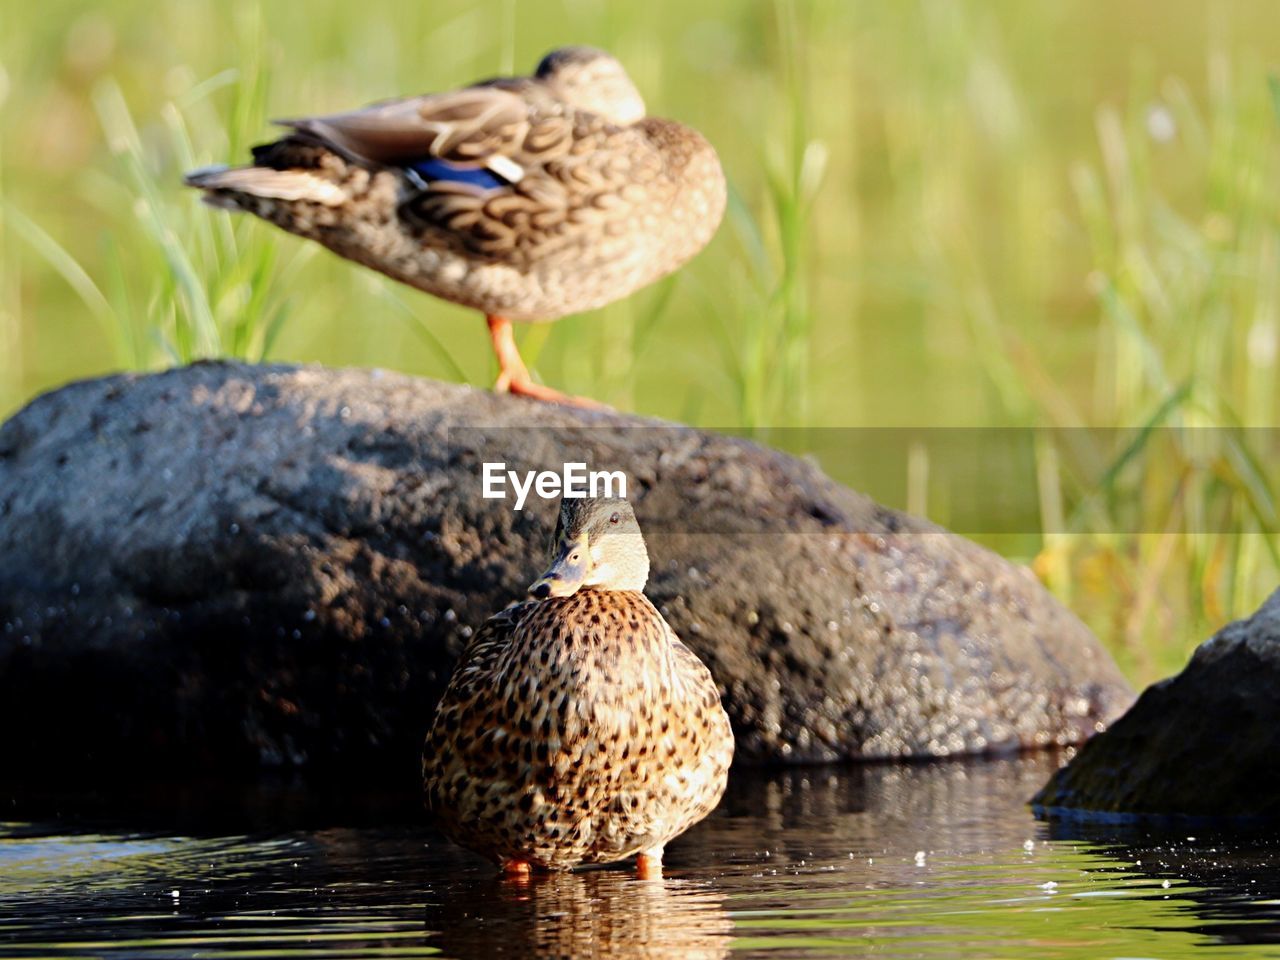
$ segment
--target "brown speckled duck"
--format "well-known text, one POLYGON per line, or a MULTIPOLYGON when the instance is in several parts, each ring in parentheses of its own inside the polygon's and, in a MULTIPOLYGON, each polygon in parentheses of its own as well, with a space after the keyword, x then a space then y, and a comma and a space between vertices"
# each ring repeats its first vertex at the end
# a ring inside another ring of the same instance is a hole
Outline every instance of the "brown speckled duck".
POLYGON ((722 797, 733 752, 733 736, 715 684, 706 666, 682 643, 642 591, 650 571, 647 550, 631 506, 624 500, 608 498, 563 499, 549 569, 530 587, 530 596, 490 618, 469 642, 441 701, 423 753, 425 801, 447 835, 496 862, 508 873, 570 869, 584 863, 614 862, 635 855, 641 877, 660 875, 664 845, 706 816, 722 797))
POLYGON ((253 150, 253 166, 196 170, 186 177, 212 205, 249 212, 425 292, 485 312, 501 371, 495 388, 545 399, 590 404, 534 383, 516 348, 510 321, 548 320, 608 304, 677 269, 706 244, 719 224, 725 205, 725 179, 713 148, 695 131, 672 121, 647 117, 644 102, 617 59, 589 47, 566 47, 547 54, 532 77, 494 79, 460 90, 381 103, 354 112, 284 121, 291 135, 253 150))

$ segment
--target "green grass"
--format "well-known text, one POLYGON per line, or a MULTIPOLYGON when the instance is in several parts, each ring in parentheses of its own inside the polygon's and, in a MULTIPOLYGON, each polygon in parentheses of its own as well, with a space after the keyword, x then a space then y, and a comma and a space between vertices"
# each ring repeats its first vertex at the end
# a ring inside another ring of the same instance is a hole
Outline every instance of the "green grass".
POLYGON ((732 185, 729 214, 714 244, 676 277, 596 313, 525 331, 522 346, 546 382, 644 413, 751 432, 795 450, 816 451, 836 477, 964 528, 1035 569, 1104 638, 1139 682, 1170 671, 1216 625, 1252 610, 1278 582, 1276 444, 1248 428, 1280 425, 1277 349, 1280 330, 1280 44, 1269 3, 1120 0, 1104 8, 1017 2, 920 2, 665 0, 627 6, 595 0, 337 4, 50 0, 6 7, 0 31, 0 414, 67 380, 122 368, 152 369, 209 355, 383 366, 484 384, 494 373, 478 317, 393 284, 257 222, 201 207, 179 181, 190 166, 238 159, 271 132, 268 117, 329 110, 532 65, 544 50, 563 42, 597 42, 623 58, 655 112, 691 122, 718 146, 732 185), (930 433, 893 446, 815 430, 883 426, 1036 428, 1032 461, 995 458, 973 466, 930 433), (999 479, 1025 499, 1023 514, 982 489, 999 479))

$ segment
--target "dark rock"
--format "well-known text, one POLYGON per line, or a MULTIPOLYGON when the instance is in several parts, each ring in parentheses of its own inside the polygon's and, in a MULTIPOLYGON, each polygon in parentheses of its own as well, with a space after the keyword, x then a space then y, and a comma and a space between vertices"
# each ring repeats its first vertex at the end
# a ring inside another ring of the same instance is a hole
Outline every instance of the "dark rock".
POLYGON ((1039 813, 1102 819, 1144 817, 1280 818, 1280 591, 1276 591, 1250 619, 1231 623, 1199 647, 1181 674, 1152 685, 1108 731, 1090 740, 1067 766, 1058 771, 1032 801, 1039 813))
POLYGON ((482 620, 522 593, 543 564, 556 507, 535 497, 523 512, 481 495, 481 462, 502 459, 514 470, 558 468, 566 459, 626 471, 654 561, 648 593, 716 675, 738 732, 740 759, 792 761, 949 755, 1078 742, 1125 709, 1132 695, 1113 662, 1088 631, 1025 571, 960 538, 838 486, 810 464, 744 441, 620 414, 576 411, 378 371, 205 364, 157 375, 110 377, 41 396, 0 430, 0 721, 8 732, 0 759, 10 769, 147 768, 253 769, 267 764, 408 771, 455 656, 482 620))

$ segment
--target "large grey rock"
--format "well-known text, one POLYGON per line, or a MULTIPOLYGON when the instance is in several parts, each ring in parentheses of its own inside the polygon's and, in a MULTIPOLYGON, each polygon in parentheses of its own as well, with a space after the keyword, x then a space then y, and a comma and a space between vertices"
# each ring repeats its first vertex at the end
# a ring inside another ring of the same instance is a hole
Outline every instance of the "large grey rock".
POLYGON ((556 507, 538 499, 522 512, 481 495, 480 465, 490 459, 521 469, 557 467, 567 459, 626 471, 654 562, 649 593, 718 679, 739 736, 740 758, 789 761, 948 755, 1078 742, 1124 710, 1132 694, 1104 649, 1028 572, 973 544, 841 487, 804 462, 743 441, 621 414, 577 411, 379 371, 204 364, 152 376, 121 376, 73 385, 35 400, 0 430, 0 718, 6 769, 179 765, 216 771, 276 764, 409 771, 450 666, 475 625, 525 590, 543 562, 556 507))
POLYGON ((1032 801, 1042 814, 1100 819, 1176 816, 1238 818, 1280 818, 1280 589, 1249 619, 1229 624, 1199 647, 1181 674, 1152 685, 1109 730, 1090 741, 1069 764, 1054 775, 1032 801))

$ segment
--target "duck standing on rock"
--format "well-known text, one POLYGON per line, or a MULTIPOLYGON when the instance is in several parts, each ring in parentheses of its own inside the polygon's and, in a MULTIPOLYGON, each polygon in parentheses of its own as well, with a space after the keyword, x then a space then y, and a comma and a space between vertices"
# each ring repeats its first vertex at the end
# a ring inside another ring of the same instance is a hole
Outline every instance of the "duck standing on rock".
POLYGON ((544 321, 606 305, 677 269, 705 246, 721 222, 727 192, 716 152, 698 132, 672 121, 647 117, 644 102, 619 61, 598 49, 564 47, 546 54, 532 77, 492 79, 460 90, 385 102, 352 112, 282 121, 293 133, 253 150, 253 166, 195 170, 185 177, 212 205, 249 212, 427 293, 484 311, 501 371, 494 389, 555 401, 595 405, 534 383, 517 350, 510 321, 544 321))
POLYGON ((648 551, 629 502, 613 498, 564 498, 561 503, 550 568, 530 587, 530 596, 492 616, 474 636, 458 662, 423 748, 425 803, 451 839, 499 863, 506 873, 572 869, 580 864, 615 862, 636 854, 640 877, 660 876, 664 845, 709 814, 723 794, 735 742, 710 670, 682 643, 642 591, 649 573, 648 551))

